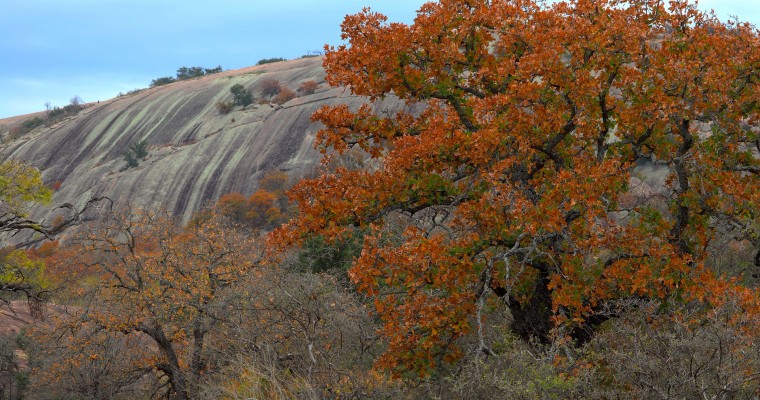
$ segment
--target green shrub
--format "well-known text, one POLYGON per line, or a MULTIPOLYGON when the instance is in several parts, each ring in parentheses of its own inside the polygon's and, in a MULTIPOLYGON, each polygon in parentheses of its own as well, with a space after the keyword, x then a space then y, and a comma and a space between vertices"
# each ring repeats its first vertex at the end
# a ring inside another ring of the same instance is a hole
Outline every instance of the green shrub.
POLYGON ((125 169, 134 168, 138 166, 139 162, 135 156, 129 151, 125 151, 123 154, 124 160, 126 161, 127 165, 125 169))
POLYGON ((56 106, 52 108, 47 111, 47 116, 49 120, 51 120, 63 115, 65 113, 64 109, 56 106))
POLYGON ((45 124, 45 120, 41 118, 37 117, 33 117, 33 118, 24 121, 21 125, 22 129, 26 132, 28 132, 36 128, 45 124))
POLYGON ((130 149, 135 155, 138 159, 143 159, 148 156, 147 147, 147 141, 144 140, 136 143, 133 143, 130 147, 130 149))
POLYGON ((302 248, 297 257, 297 261, 293 266, 298 270, 302 272, 320 273, 325 272, 331 272, 340 277, 347 277, 347 271, 350 269, 353 259, 359 255, 364 235, 364 231, 356 230, 352 234, 343 239, 330 244, 323 236, 313 236, 304 241, 302 248))
POLYGON ((123 154, 124 159, 127 163, 127 167, 125 169, 136 167, 139 165, 139 161, 143 160, 147 157, 148 153, 147 148, 147 141, 145 140, 131 144, 127 150, 123 154))
POLYGON ((241 84, 234 84, 230 89, 230 91, 233 95, 235 104, 245 107, 253 103, 253 97, 252 93, 241 84))

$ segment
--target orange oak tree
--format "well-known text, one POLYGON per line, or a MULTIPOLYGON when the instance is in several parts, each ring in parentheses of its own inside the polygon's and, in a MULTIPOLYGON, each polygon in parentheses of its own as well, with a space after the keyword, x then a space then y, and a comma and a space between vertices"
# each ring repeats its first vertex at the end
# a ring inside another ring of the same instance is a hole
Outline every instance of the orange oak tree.
MULTIPOLYGON (((79 307, 72 310, 72 315, 57 327, 82 351, 91 351, 84 344, 100 343, 104 340, 125 341, 124 336, 137 337, 131 341, 143 344, 126 356, 133 371, 142 371, 166 383, 172 396, 182 399, 195 398, 201 378, 211 370, 214 358, 208 344, 229 320, 237 303, 233 299, 244 295, 239 286, 240 280, 254 274, 261 259, 261 248, 252 236, 230 228, 221 216, 211 211, 200 215, 183 228, 164 212, 116 213, 103 222, 99 222, 74 241, 80 257, 65 262, 77 262, 84 266, 89 275, 98 277, 91 290, 81 289, 79 307), (82 332, 92 332, 91 336, 81 337, 82 332)), ((104 355, 93 351, 88 357, 95 360, 104 355)), ((53 370, 54 376, 63 374, 53 370)), ((73 363, 61 363, 64 367, 73 363)))
POLYGON ((495 293, 512 312, 511 329, 523 338, 587 340, 616 299, 637 297, 719 303, 728 295, 741 300, 743 312, 758 315, 758 296, 729 279, 717 276, 704 265, 716 238, 745 241, 760 248, 760 138, 757 127, 760 115, 760 38, 752 25, 736 22, 723 23, 686 0, 574 0, 549 4, 531 0, 443 0, 422 5, 413 24, 387 23, 386 17, 368 9, 346 18, 342 26, 345 45, 327 48, 325 64, 330 85, 344 85, 373 102, 388 96, 425 105, 423 112, 389 114, 367 105, 354 110, 342 105, 322 108, 312 118, 324 124, 316 143, 327 156, 357 147, 376 159, 366 170, 339 169, 300 183, 289 194, 300 206, 300 216, 282 231, 284 240, 297 241, 314 234, 338 241, 357 227, 366 231, 363 249, 349 273, 357 288, 373 298, 390 348, 379 364, 396 372, 413 370, 423 374, 437 363, 457 357, 456 340, 477 325, 485 294, 495 293), (639 164, 650 165, 666 177, 660 186, 641 194, 631 177, 639 164))

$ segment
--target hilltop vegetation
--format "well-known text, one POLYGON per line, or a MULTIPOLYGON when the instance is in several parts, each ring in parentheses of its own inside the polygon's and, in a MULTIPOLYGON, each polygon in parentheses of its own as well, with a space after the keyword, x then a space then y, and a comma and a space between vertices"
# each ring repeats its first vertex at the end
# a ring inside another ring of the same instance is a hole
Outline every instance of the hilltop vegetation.
POLYGON ((219 66, 214 68, 192 67, 181 67, 177 69, 176 78, 170 76, 157 78, 151 81, 150 86, 151 88, 165 85, 178 81, 191 79, 222 72, 223 68, 219 66))
MULTIPOLYGON (((6 211, 0 230, 14 234, 31 230, 50 240, 69 225, 82 222, 65 240, 1 254, 0 294, 6 300, 30 299, 41 318, 43 302, 57 302, 55 312, 0 350, 5 360, 16 346, 30 356, 27 370, 10 361, 6 367, 20 374, 25 398, 177 398, 322 398, 693 399, 753 399, 760 393, 760 294, 760 105, 760 35, 750 24, 723 23, 686 2, 579 0, 549 5, 532 1, 443 0, 422 6, 413 25, 393 24, 368 9, 345 18, 342 28, 348 44, 326 49, 327 83, 368 99, 365 105, 329 104, 310 117, 319 124, 315 145, 324 157, 321 169, 300 181, 275 168, 260 174, 248 194, 228 193, 183 223, 167 211, 101 207, 83 222, 81 209, 50 226, 29 218, 28 203, 50 201, 37 169, 9 161, 0 172, 0 198, 6 211), (655 188, 643 184, 642 165, 664 175, 655 188), (394 95, 410 107, 392 111, 382 102, 394 95)), ((264 101, 284 104, 297 94, 273 76, 256 80, 255 91, 264 101)), ((230 82, 223 91, 233 104, 214 119, 253 103, 251 86, 230 82)), ((125 157, 146 158, 146 141, 133 142, 125 157)), ((320 84, 303 79, 298 93, 312 96, 320 84)))

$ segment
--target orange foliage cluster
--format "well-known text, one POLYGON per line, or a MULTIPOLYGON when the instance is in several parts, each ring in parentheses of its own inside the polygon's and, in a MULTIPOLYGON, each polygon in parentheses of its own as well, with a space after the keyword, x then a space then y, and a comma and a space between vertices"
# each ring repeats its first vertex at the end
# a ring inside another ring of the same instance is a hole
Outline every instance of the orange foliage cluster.
POLYGON ((239 193, 230 193, 222 196, 217 203, 216 207, 225 215, 237 222, 260 229, 268 229, 278 226, 287 221, 289 217, 287 197, 284 192, 288 179, 287 174, 280 171, 270 171, 264 175, 259 183, 260 188, 247 198, 239 193))
MULTIPOLYGON (((116 214, 80 233, 69 249, 71 253, 62 263, 75 265, 98 278, 78 290, 79 301, 87 307, 70 310, 70 315, 57 323, 56 328, 72 342, 72 349, 89 347, 96 340, 119 340, 146 343, 127 357, 130 371, 160 371, 166 378, 177 398, 191 398, 199 380, 209 366, 209 358, 204 349, 211 331, 228 318, 233 306, 229 299, 239 295, 239 281, 254 274, 261 260, 261 248, 253 236, 227 228, 223 217, 212 212, 196 217, 185 229, 164 213, 116 214)), ((82 362, 98 364, 95 355, 83 354, 44 373, 54 375, 73 372, 66 369, 79 367, 82 362)), ((115 354, 113 358, 126 359, 115 354)))
POLYGON ((758 130, 750 128, 760 123, 760 38, 748 24, 719 22, 683 0, 622 2, 610 0, 578 0, 544 5, 536 1, 443 0, 422 6, 413 25, 387 24, 385 16, 367 10, 347 17, 341 27, 350 44, 328 49, 326 63, 329 85, 349 87, 353 93, 376 100, 392 93, 409 103, 426 102, 423 113, 378 114, 368 105, 354 111, 345 106, 325 107, 313 116, 326 127, 318 133, 317 145, 325 153, 359 147, 379 163, 371 170, 337 170, 299 184, 290 192, 302 213, 278 236, 282 243, 294 243, 311 234, 336 240, 358 225, 369 232, 350 275, 361 291, 373 297, 390 345, 380 364, 395 371, 413 370, 424 374, 438 360, 457 357, 456 341, 468 331, 479 299, 489 293, 499 296, 511 311, 515 333, 544 340, 558 334, 583 342, 618 298, 643 297, 717 303, 728 293, 738 297, 745 312, 758 316, 758 296, 704 268, 711 244, 719 237, 749 238, 760 248, 758 225, 760 198, 758 130), (667 170, 666 194, 623 203, 635 164, 643 159, 667 170))

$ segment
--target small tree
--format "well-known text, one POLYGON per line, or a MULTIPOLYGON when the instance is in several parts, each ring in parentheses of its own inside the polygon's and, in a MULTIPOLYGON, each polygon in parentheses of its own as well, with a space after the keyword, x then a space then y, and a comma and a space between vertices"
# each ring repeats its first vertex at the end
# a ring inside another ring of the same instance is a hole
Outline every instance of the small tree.
POLYGON ((75 108, 77 108, 83 105, 83 100, 78 95, 73 97, 70 100, 69 105, 75 108))
POLYGON ((215 213, 205 214, 184 228, 165 213, 144 213, 137 215, 115 215, 88 231, 83 231, 75 241, 80 260, 100 276, 99 284, 89 289, 87 306, 75 313, 70 322, 85 324, 100 335, 118 339, 133 335, 140 336, 146 345, 134 351, 141 358, 128 361, 135 370, 155 371, 169 387, 175 399, 195 399, 201 379, 213 371, 208 347, 215 335, 220 336, 228 329, 231 300, 240 294, 238 284, 258 267, 261 257, 260 244, 248 235, 228 229, 223 218, 215 213))
POLYGON ((252 93, 241 84, 234 84, 230 89, 230 91, 233 95, 235 104, 245 107, 253 103, 253 97, 252 93))

